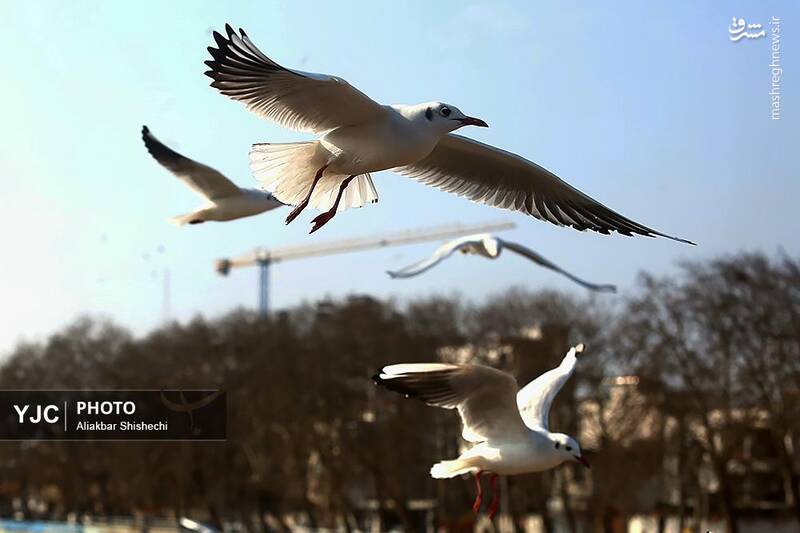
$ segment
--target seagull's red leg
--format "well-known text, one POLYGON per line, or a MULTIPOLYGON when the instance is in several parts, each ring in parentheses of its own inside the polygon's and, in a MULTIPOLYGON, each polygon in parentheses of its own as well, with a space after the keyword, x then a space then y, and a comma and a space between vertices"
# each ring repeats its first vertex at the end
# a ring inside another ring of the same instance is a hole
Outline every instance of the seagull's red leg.
POLYGON ((337 196, 333 205, 329 210, 320 214, 312 220, 313 227, 310 233, 312 233, 318 230, 335 216, 337 212, 339 204, 345 190, 349 184, 356 176, 355 175, 351 175, 342 181, 337 196))
POLYGON ((481 474, 484 472, 478 471, 475 475, 476 486, 477 490, 476 498, 473 504, 472 508, 474 513, 477 514, 479 513, 482 502, 482 489, 480 481, 481 474))
POLYGON ((498 474, 492 474, 490 478, 490 484, 492 492, 492 499, 487 511, 489 519, 492 519, 496 513, 499 501, 499 494, 496 486, 498 474))
POLYGON ((326 164, 317 171, 311 185, 306 197, 293 209, 287 217, 285 223, 288 224, 294 220, 307 206, 313 193, 315 187, 320 179, 322 178, 324 170, 329 166, 326 164))

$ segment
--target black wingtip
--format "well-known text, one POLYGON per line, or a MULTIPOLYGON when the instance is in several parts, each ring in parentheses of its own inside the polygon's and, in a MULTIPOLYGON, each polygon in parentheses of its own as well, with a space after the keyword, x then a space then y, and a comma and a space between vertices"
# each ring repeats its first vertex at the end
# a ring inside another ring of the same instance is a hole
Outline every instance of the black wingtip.
POLYGON ((659 235, 670 239, 679 242, 691 245, 692 246, 696 246, 698 245, 694 242, 687 239, 680 238, 662 234, 659 234, 659 235))
POLYGON ((401 394, 406 398, 410 398, 421 399, 417 391, 405 385, 399 380, 393 379, 389 380, 382 378, 379 372, 372 376, 373 383, 390 391, 401 394))
POLYGON ((657 231, 651 230, 647 233, 638 233, 634 234, 630 233, 624 233, 619 230, 615 230, 619 233, 629 237, 633 237, 638 235, 643 236, 650 238, 660 238, 658 237, 669 239, 678 242, 694 246, 698 246, 695 242, 685 239, 661 233, 657 231))
POLYGON ((159 156, 162 155, 162 146, 160 142, 154 136, 146 125, 144 125, 141 130, 143 143, 144 143, 145 147, 152 157, 159 159, 159 156))
POLYGON ((220 61, 224 61, 226 58, 226 53, 222 50, 209 46, 207 50, 214 60, 220 61))
POLYGON ((229 37, 230 37, 236 34, 232 26, 228 23, 225 24, 225 29, 228 36, 229 37))
POLYGON ((212 35, 219 48, 225 48, 228 44, 228 39, 215 30, 212 35))
POLYGON ((147 126, 143 124, 141 132, 142 139, 145 145, 148 150, 152 154, 153 150, 153 146, 155 138, 147 126))
POLYGON ((162 165, 170 169, 172 165, 179 161, 184 161, 187 159, 164 144, 154 136, 147 126, 143 126, 142 131, 142 137, 145 147, 151 156, 155 159, 162 165))
POLYGON ((146 125, 143 125, 141 131, 141 137, 144 144, 149 153, 152 155, 152 149, 153 137, 149 129, 146 125))
POLYGON ((617 294, 617 287, 614 285, 593 285, 591 286, 586 286, 589 290, 594 292, 601 293, 606 293, 617 294))

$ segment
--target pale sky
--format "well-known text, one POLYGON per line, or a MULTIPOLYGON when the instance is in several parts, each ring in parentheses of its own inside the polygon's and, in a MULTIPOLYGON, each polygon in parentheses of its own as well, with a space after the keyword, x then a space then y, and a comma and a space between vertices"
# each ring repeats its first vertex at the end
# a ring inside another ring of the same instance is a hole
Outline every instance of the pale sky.
MULTIPOLYGON (((7 21, 0 38, 5 54, 0 96, 3 102, 0 167, 5 193, 0 218, 1 303, 0 353, 7 353, 19 339, 37 340, 82 314, 107 316, 141 334, 162 322, 162 271, 171 271, 171 316, 183 321, 199 313, 214 317, 237 306, 255 306, 257 273, 251 268, 221 279, 211 268, 214 258, 239 254, 257 246, 304 244, 458 222, 515 221, 518 228, 503 235, 529 246, 581 277, 633 291, 639 270, 669 274, 679 260, 698 260, 743 250, 800 254, 796 208, 800 192, 797 152, 800 55, 797 2, 626 2, 611 9, 593 2, 243 2, 53 2, 0 2, 0 19, 7 21), (139 137, 143 123, 172 147, 229 175, 240 185, 253 186, 247 156, 251 143, 305 140, 307 136, 264 121, 210 88, 203 72, 212 29, 221 30, 226 22, 242 27, 263 51, 286 67, 341 76, 382 104, 443 100, 489 122, 490 129, 466 128, 462 133, 536 161, 615 210, 663 232, 695 240, 697 248, 663 240, 582 233, 467 201, 384 171, 374 176, 381 200, 377 205, 341 213, 321 231, 309 236, 310 211, 286 227, 284 209, 236 222, 175 228, 166 219, 196 207, 196 197, 148 156, 139 137), (728 28, 734 15, 768 28, 772 16, 782 19, 782 120, 770 120, 770 39, 730 41, 728 28)), ((272 304, 278 308, 324 297, 359 293, 402 300, 430 294, 460 292, 475 301, 512 285, 581 291, 562 278, 510 255, 495 262, 460 256, 414 280, 391 281, 384 272, 420 259, 438 242, 278 265, 272 271, 272 304)))

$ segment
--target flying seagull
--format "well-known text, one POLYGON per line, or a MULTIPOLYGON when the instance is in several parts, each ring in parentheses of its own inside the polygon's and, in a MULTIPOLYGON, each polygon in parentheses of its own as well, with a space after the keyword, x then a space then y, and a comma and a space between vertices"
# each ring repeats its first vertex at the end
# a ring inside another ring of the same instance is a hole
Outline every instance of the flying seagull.
POLYGON ((457 409, 463 425, 462 438, 474 445, 455 460, 445 460, 435 464, 430 471, 432 477, 442 479, 470 473, 474 474, 478 493, 472 509, 477 513, 480 509, 482 498, 480 475, 489 471, 493 495, 488 511, 490 519, 496 511, 498 499, 495 483, 497 475, 513 475, 544 471, 569 461, 577 462, 589 468, 589 463, 582 455, 578 443, 566 434, 549 432, 548 417, 553 399, 572 373, 576 365, 576 355, 584 350, 584 344, 579 344, 569 350, 559 366, 543 374, 519 390, 515 378, 509 374, 487 366, 432 363, 414 364, 397 364, 384 367, 373 379, 375 383, 393 391, 422 400, 429 405, 450 409, 457 409))
POLYGON ((452 255, 457 251, 466 254, 479 255, 491 259, 497 259, 506 248, 524 257, 545 268, 558 272, 578 284, 590 290, 600 292, 616 292, 616 286, 607 284, 595 284, 585 281, 562 269, 542 256, 527 247, 487 234, 476 234, 455 239, 442 245, 430 256, 420 261, 396 271, 388 271, 389 276, 393 278, 410 278, 427 271, 452 255))
POLYGON ((325 211, 313 220, 312 233, 326 223, 340 210, 377 201, 378 196, 369 173, 390 169, 424 183, 484 204, 522 212, 558 225, 608 234, 613 230, 626 235, 661 236, 684 242, 688 241, 666 235, 622 216, 574 188, 544 168, 519 156, 452 133, 463 126, 488 126, 483 120, 465 115, 455 106, 437 101, 413 105, 380 105, 339 77, 287 69, 271 60, 255 46, 243 30, 237 34, 230 25, 226 25, 226 37, 214 31, 217 48, 208 47, 212 59, 205 62, 210 68, 205 74, 214 80, 210 85, 233 99, 243 102, 251 112, 288 128, 321 136, 316 141, 278 144, 270 143, 254 144, 250 154, 251 168, 256 179, 282 202, 296 206, 286 219, 289 224, 307 205, 325 211))
POLYGON ((227 221, 254 215, 285 205, 272 195, 261 190, 240 188, 217 170, 183 156, 163 144, 152 134, 147 126, 142 127, 142 137, 147 150, 160 164, 172 173, 203 198, 205 202, 203 206, 191 213, 174 217, 170 220, 177 225, 198 224, 208 221, 227 221))

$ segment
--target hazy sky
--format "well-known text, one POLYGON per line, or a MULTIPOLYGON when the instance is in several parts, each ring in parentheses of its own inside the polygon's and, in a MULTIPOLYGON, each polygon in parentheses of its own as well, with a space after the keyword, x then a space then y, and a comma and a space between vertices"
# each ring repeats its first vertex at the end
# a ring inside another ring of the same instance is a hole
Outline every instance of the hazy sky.
MULTIPOLYGON (((18 339, 38 339, 82 313, 109 316, 141 333, 162 321, 162 275, 170 269, 172 317, 184 320, 199 312, 213 316, 240 305, 255 305, 257 273, 251 268, 221 279, 212 269, 213 259, 245 252, 253 247, 311 243, 455 222, 516 221, 518 228, 506 234, 591 281, 617 283, 625 292, 634 289, 637 271, 670 272, 678 260, 707 258, 744 249, 799 254, 797 205, 800 194, 798 139, 799 8, 797 2, 630 2, 611 9, 595 2, 200 2, 188 1, 150 2, 0 2, 3 54, 0 168, 4 189, 0 239, 0 309, 5 327, 0 333, 0 352, 7 352, 18 339), (197 207, 197 197, 152 160, 139 139, 142 123, 175 149, 221 170, 241 185, 252 186, 247 154, 252 142, 304 140, 308 137, 263 121, 209 87, 203 71, 212 32, 228 22, 243 27, 263 51, 285 66, 339 75, 383 104, 443 100, 489 122, 490 129, 467 128, 462 133, 533 159, 619 212, 659 230, 699 242, 697 248, 663 240, 582 233, 469 202, 387 172, 374 175, 381 199, 377 205, 341 213, 321 231, 309 237, 310 211, 286 228, 283 210, 236 222, 175 228, 166 219, 197 207), (770 121, 770 38, 730 42, 728 28, 733 16, 767 27, 772 16, 782 19, 782 120, 770 121)), ((436 243, 281 264, 272 269, 272 302, 277 308, 309 299, 359 292, 400 298, 459 291, 476 300, 513 284, 579 290, 558 276, 510 255, 496 262, 460 257, 414 280, 392 281, 383 272, 423 257, 436 243)))

